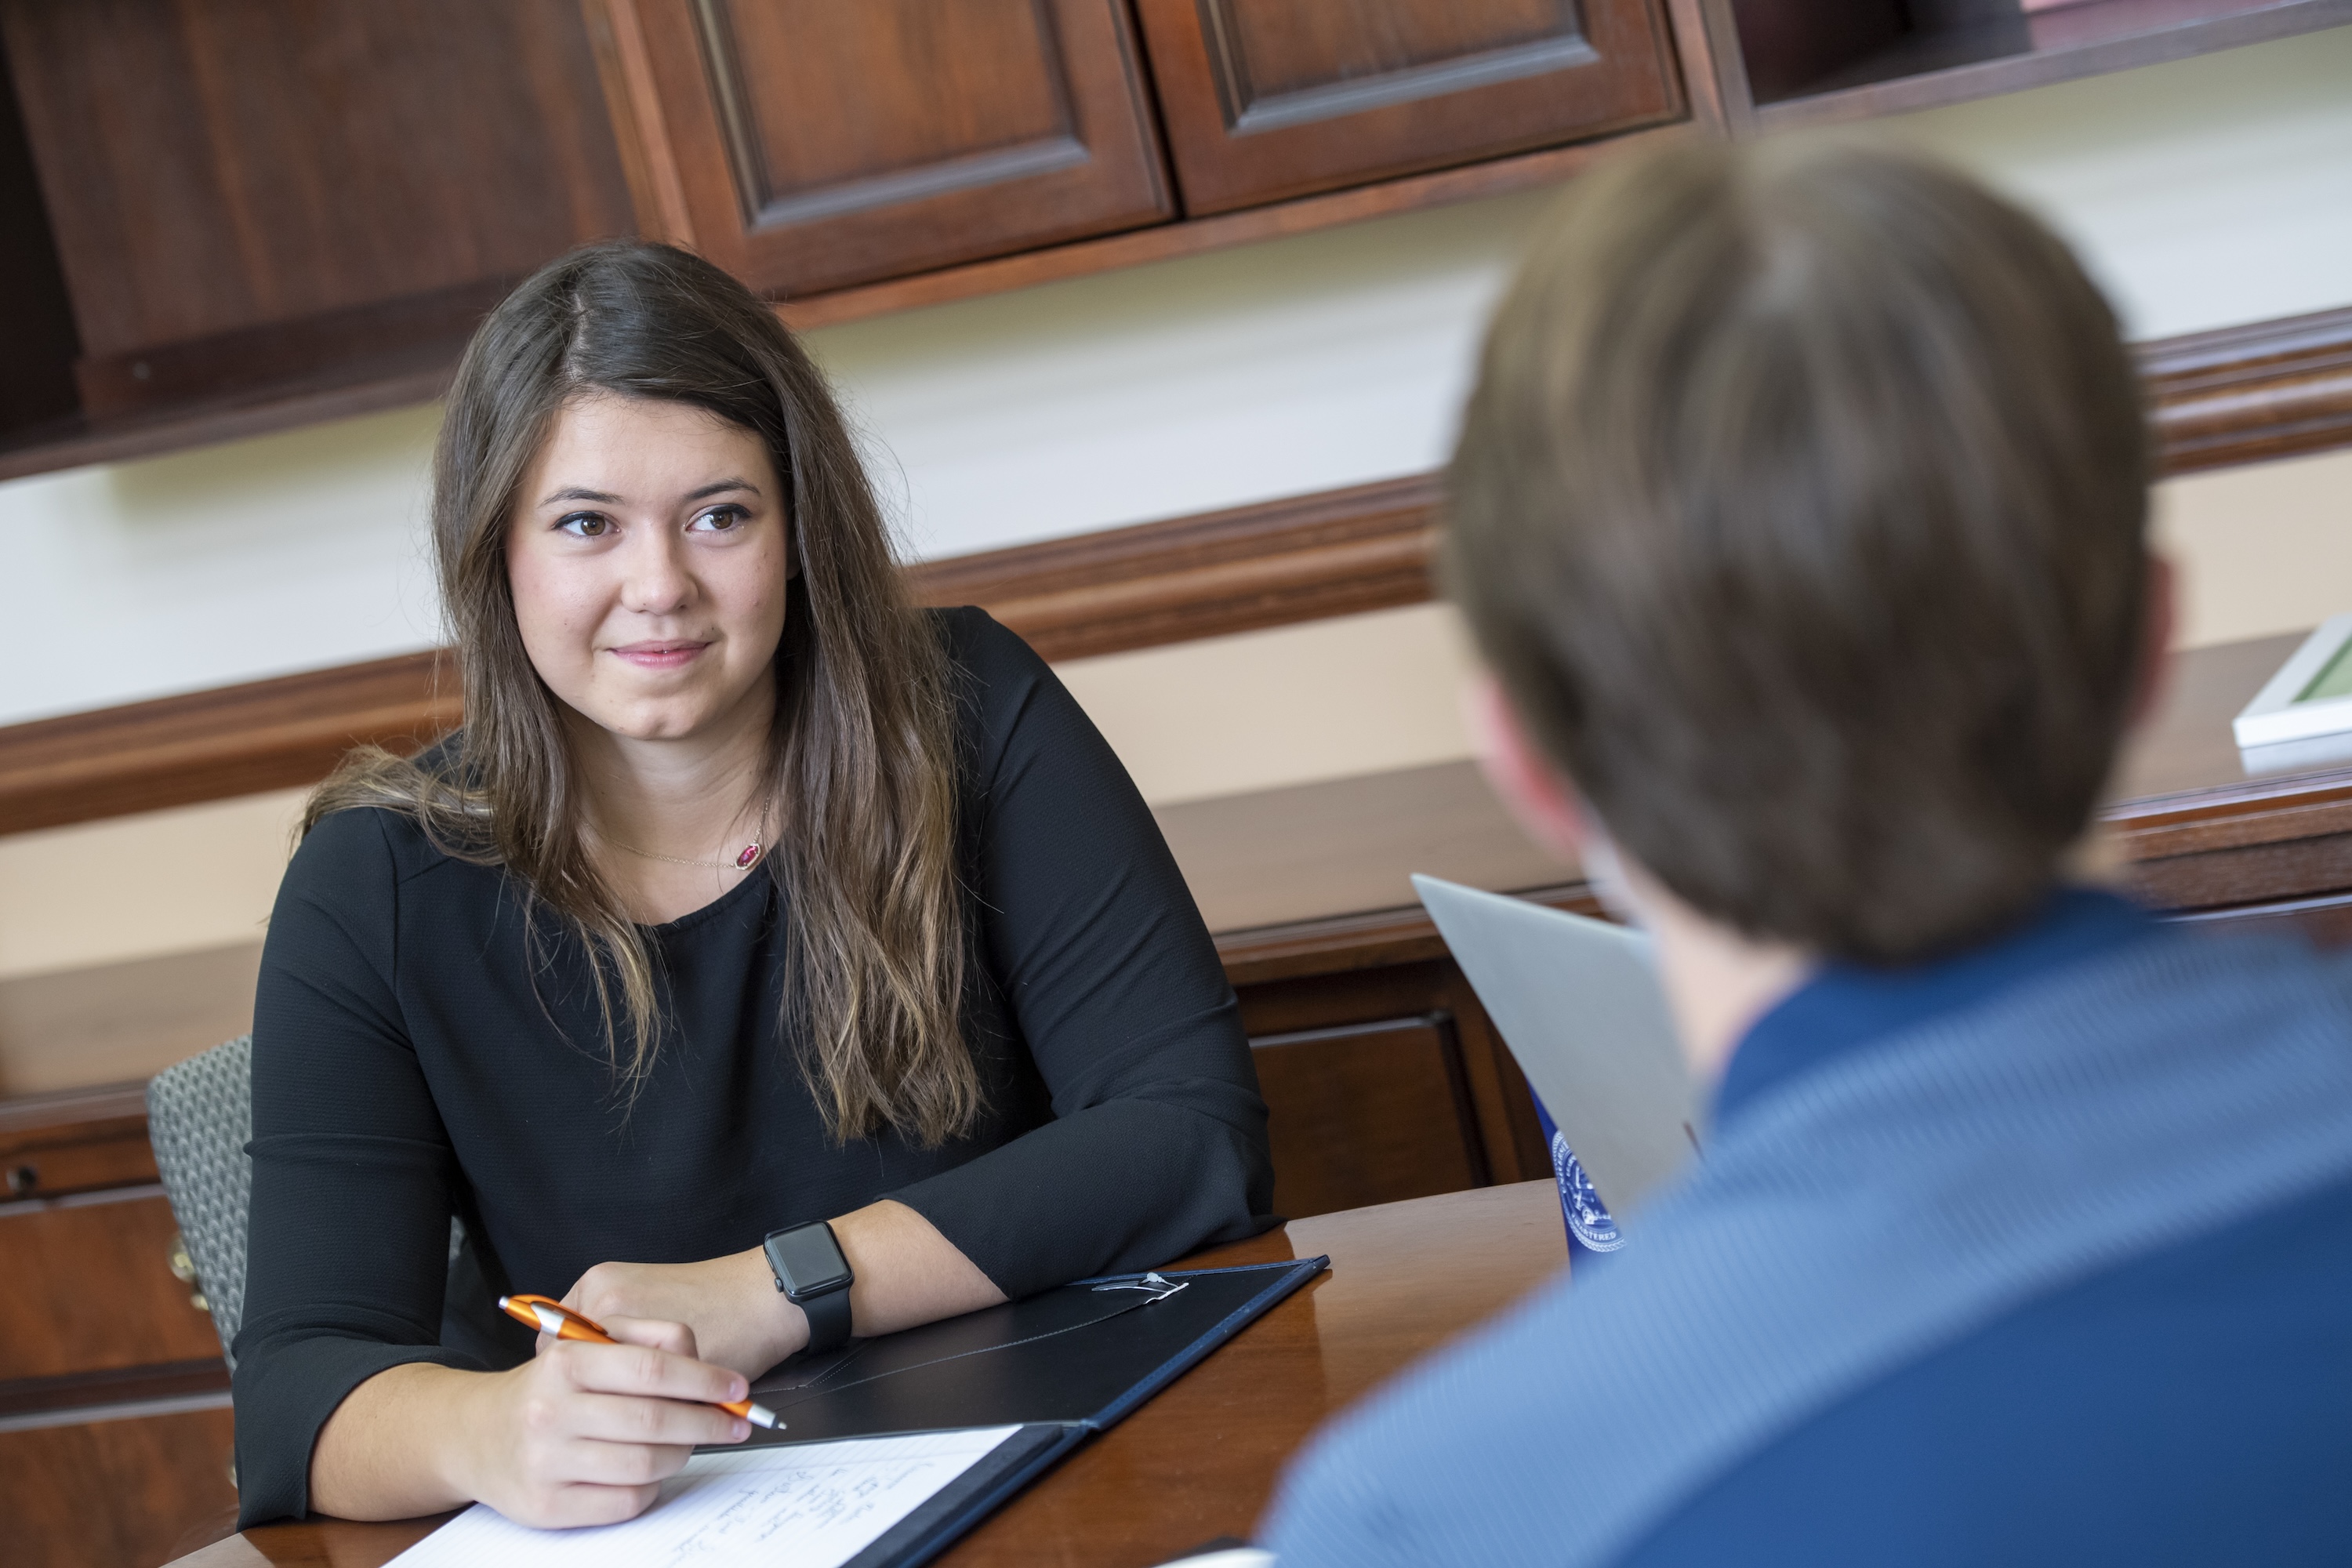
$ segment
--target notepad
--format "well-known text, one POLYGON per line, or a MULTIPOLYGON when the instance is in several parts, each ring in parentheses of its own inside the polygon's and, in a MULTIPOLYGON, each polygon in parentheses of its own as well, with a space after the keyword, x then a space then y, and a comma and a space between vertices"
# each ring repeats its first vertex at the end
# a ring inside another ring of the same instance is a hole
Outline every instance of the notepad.
POLYGON ((646 1512, 624 1523, 564 1531, 538 1530, 515 1523, 487 1506, 478 1504, 394 1560, 394 1568, 716 1568, 737 1563, 793 1564, 794 1568, 842 1568, 1024 1429, 1003 1426, 697 1454, 646 1512))

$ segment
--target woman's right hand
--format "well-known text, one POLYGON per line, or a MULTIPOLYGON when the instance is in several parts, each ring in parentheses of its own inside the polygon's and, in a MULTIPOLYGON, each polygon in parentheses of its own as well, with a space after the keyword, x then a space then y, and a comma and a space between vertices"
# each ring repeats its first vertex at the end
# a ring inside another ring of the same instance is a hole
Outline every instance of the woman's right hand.
POLYGON ((475 1406, 466 1413, 460 1489, 518 1522, 548 1529, 615 1522, 639 1514, 657 1498, 660 1482, 681 1469, 695 1446, 741 1441, 750 1423, 716 1406, 748 1396, 742 1375, 696 1359, 693 1331, 684 1324, 613 1316, 601 1321, 619 1345, 556 1340, 541 1335, 532 1362, 474 1382, 475 1406))

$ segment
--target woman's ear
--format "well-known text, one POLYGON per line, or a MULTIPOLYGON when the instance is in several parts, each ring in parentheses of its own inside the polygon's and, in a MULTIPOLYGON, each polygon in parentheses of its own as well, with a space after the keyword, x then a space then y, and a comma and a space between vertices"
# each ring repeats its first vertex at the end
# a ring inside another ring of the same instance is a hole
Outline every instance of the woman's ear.
POLYGON ((1571 784, 1536 749, 1494 673, 1481 668, 1464 693, 1465 712, 1484 774, 1523 830, 1539 844, 1580 863, 1593 832, 1571 784))

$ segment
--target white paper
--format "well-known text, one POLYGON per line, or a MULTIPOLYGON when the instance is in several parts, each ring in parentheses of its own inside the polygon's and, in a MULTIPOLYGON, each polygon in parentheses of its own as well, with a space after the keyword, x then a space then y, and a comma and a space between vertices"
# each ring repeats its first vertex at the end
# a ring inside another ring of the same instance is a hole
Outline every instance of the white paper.
POLYGON ((772 1568, 839 1568, 1020 1429, 1006 1427, 753 1448, 694 1456, 646 1512, 623 1524, 559 1531, 518 1525, 479 1503, 392 1561, 394 1568, 713 1568, 740 1563, 772 1568))

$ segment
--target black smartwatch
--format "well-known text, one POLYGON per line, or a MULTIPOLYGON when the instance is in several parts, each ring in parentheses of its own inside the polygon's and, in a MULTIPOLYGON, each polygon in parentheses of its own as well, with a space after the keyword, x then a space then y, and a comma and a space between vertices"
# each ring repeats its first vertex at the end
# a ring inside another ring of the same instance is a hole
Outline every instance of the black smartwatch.
POLYGON ((764 1249, 779 1290, 805 1313, 811 1332, 805 1353, 819 1354, 838 1349, 851 1338, 851 1287, 855 1277, 828 1223, 819 1221, 775 1231, 765 1237, 764 1249))

